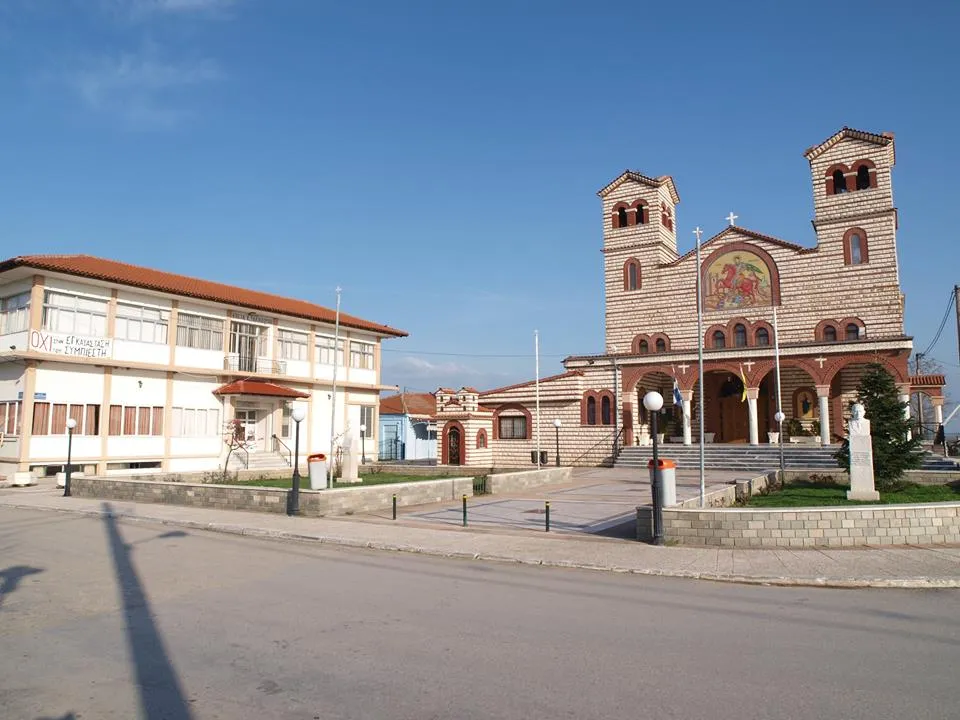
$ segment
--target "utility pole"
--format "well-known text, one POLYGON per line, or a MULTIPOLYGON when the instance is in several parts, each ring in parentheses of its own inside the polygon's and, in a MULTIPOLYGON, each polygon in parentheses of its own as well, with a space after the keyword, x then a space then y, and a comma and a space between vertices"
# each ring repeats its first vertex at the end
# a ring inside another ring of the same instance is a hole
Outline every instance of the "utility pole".
MULTIPOLYGON (((917 393, 917 414, 919 435, 922 441, 924 434, 923 401, 923 393, 917 393)), ((920 352, 916 354, 916 363, 915 374, 918 376, 922 375, 922 370, 921 363, 926 353, 920 352)))
POLYGON ((955 301, 955 309, 957 317, 957 328, 958 350, 958 362, 960 362, 960 285, 955 285, 954 289, 955 301))

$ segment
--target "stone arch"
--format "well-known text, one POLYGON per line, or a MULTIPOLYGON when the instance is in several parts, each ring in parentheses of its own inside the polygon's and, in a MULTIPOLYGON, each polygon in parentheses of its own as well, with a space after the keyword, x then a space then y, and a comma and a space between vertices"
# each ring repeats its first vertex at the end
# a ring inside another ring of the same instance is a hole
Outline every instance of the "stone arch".
POLYGON ((633 354, 650 354, 651 339, 649 335, 643 334, 638 334, 633 339, 631 346, 631 350, 633 354), (640 345, 642 341, 646 341, 646 351, 642 350, 640 345))
POLYGON ((724 348, 732 346, 730 340, 728 331, 726 326, 721 324, 716 324, 709 327, 705 333, 704 342, 704 347, 710 349, 716 349, 718 346, 715 341, 715 335, 718 330, 724 334, 724 348))
POLYGON ((780 281, 777 263, 769 253, 756 244, 739 241, 724 245, 711 252, 702 263, 699 269, 700 275, 700 286, 705 289, 704 302, 704 311, 710 311, 706 304, 706 300, 710 293, 708 271, 716 259, 725 254, 740 251, 755 254, 766 266, 769 273, 771 305, 780 306, 780 281))
POLYGON ((613 229, 623 228, 629 226, 629 221, 628 204, 625 202, 621 202, 614 205, 611 211, 611 225, 613 229))
POLYGON ((861 159, 854 162, 849 171, 854 174, 857 190, 868 189, 875 189, 877 186, 877 173, 875 163, 868 159, 861 159), (868 185, 866 188, 860 187, 859 179, 861 168, 865 168, 868 179, 868 185))
POLYGON ((815 328, 815 340, 822 342, 828 342, 824 336, 825 329, 829 326, 833 327, 836 333, 836 338, 838 341, 841 336, 839 330, 837 321, 829 319, 825 319, 820 321, 815 328))
POLYGON ((647 208, 648 204, 646 200, 642 199, 638 199, 628 207, 634 211, 633 225, 649 224, 649 211, 647 208))
POLYGON ((845 192, 849 191, 847 176, 850 171, 846 164, 838 163, 827 168, 825 175, 825 188, 827 196, 838 194, 838 188, 835 183, 835 173, 839 171, 843 174, 844 179, 843 190, 839 192, 845 192))
POLYGON ((455 431, 458 435, 458 446, 460 457, 459 465, 466 465, 466 434, 463 426, 458 420, 448 420, 444 425, 442 432, 441 443, 441 464, 446 465, 450 464, 450 432, 455 431))
POLYGON ((841 338, 846 341, 847 328, 851 325, 856 325, 858 328, 858 339, 862 339, 866 338, 866 331, 864 322, 859 317, 846 317, 838 323, 838 339, 841 338))
POLYGON ((481 429, 477 431, 476 440, 476 449, 486 449, 488 445, 487 438, 487 434, 485 429, 481 429))
POLYGON ((509 410, 519 411, 526 419, 526 437, 521 439, 529 440, 532 436, 532 415, 529 409, 519 403, 506 403, 497 407, 494 412, 493 419, 493 440, 499 440, 499 418, 502 413, 509 410))

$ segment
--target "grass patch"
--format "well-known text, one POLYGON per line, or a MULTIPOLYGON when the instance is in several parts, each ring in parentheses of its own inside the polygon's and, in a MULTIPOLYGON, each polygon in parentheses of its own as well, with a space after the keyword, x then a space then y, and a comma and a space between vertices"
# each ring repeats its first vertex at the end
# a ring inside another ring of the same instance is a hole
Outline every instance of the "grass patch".
POLYGON ((744 504, 748 507, 799 507, 877 504, 900 504, 960 501, 960 482, 949 485, 920 485, 907 483, 895 491, 880 492, 880 502, 848 501, 845 496, 849 486, 827 481, 796 481, 788 484, 783 490, 775 490, 766 494, 753 496, 744 504))
MULTIPOLYGON (((344 488, 397 483, 416 482, 441 479, 447 479, 454 476, 438 476, 405 475, 404 474, 379 472, 362 476, 362 483, 345 483, 335 480, 334 488, 344 488)), ((239 480, 232 480, 222 483, 236 486, 270 487, 275 488, 288 489, 292 488, 292 477, 272 479, 258 478, 239 480)), ((309 476, 301 476, 300 489, 310 489, 309 476)))

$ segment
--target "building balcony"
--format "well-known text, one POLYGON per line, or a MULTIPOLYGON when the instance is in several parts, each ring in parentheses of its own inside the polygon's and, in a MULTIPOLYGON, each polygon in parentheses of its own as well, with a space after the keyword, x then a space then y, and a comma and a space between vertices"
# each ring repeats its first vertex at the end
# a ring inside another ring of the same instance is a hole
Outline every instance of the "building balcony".
POLYGON ((273 375, 285 375, 287 370, 286 361, 281 361, 264 358, 259 358, 235 356, 227 356, 224 361, 224 369, 232 371, 273 375))

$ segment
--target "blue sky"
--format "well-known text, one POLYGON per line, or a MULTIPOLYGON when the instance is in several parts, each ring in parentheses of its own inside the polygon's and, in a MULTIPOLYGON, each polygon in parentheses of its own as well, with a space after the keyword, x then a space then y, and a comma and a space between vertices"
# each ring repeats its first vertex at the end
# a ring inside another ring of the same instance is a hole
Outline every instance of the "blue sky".
MULTIPOLYGON (((958 3, 824 3, 610 2, 403 0, 0 0, 0 236, 4 257, 24 253, 83 252, 332 304, 339 283, 345 311, 408 330, 410 338, 385 344, 383 381, 425 391, 442 384, 492 387, 533 377, 533 331, 541 332, 541 374, 558 372, 562 356, 602 351, 603 305, 600 202, 594 193, 627 167, 652 175, 673 174, 682 199, 677 213, 681 251, 692 247, 694 225, 718 233, 731 209, 744 227, 812 246, 812 197, 804 149, 845 126, 896 133, 895 200, 900 212, 899 250, 909 332, 921 350, 936 332, 960 265, 954 208, 960 152, 952 130, 958 106, 958 3)), ((931 356, 944 361, 954 388, 960 380, 955 323, 951 320, 931 356)))

